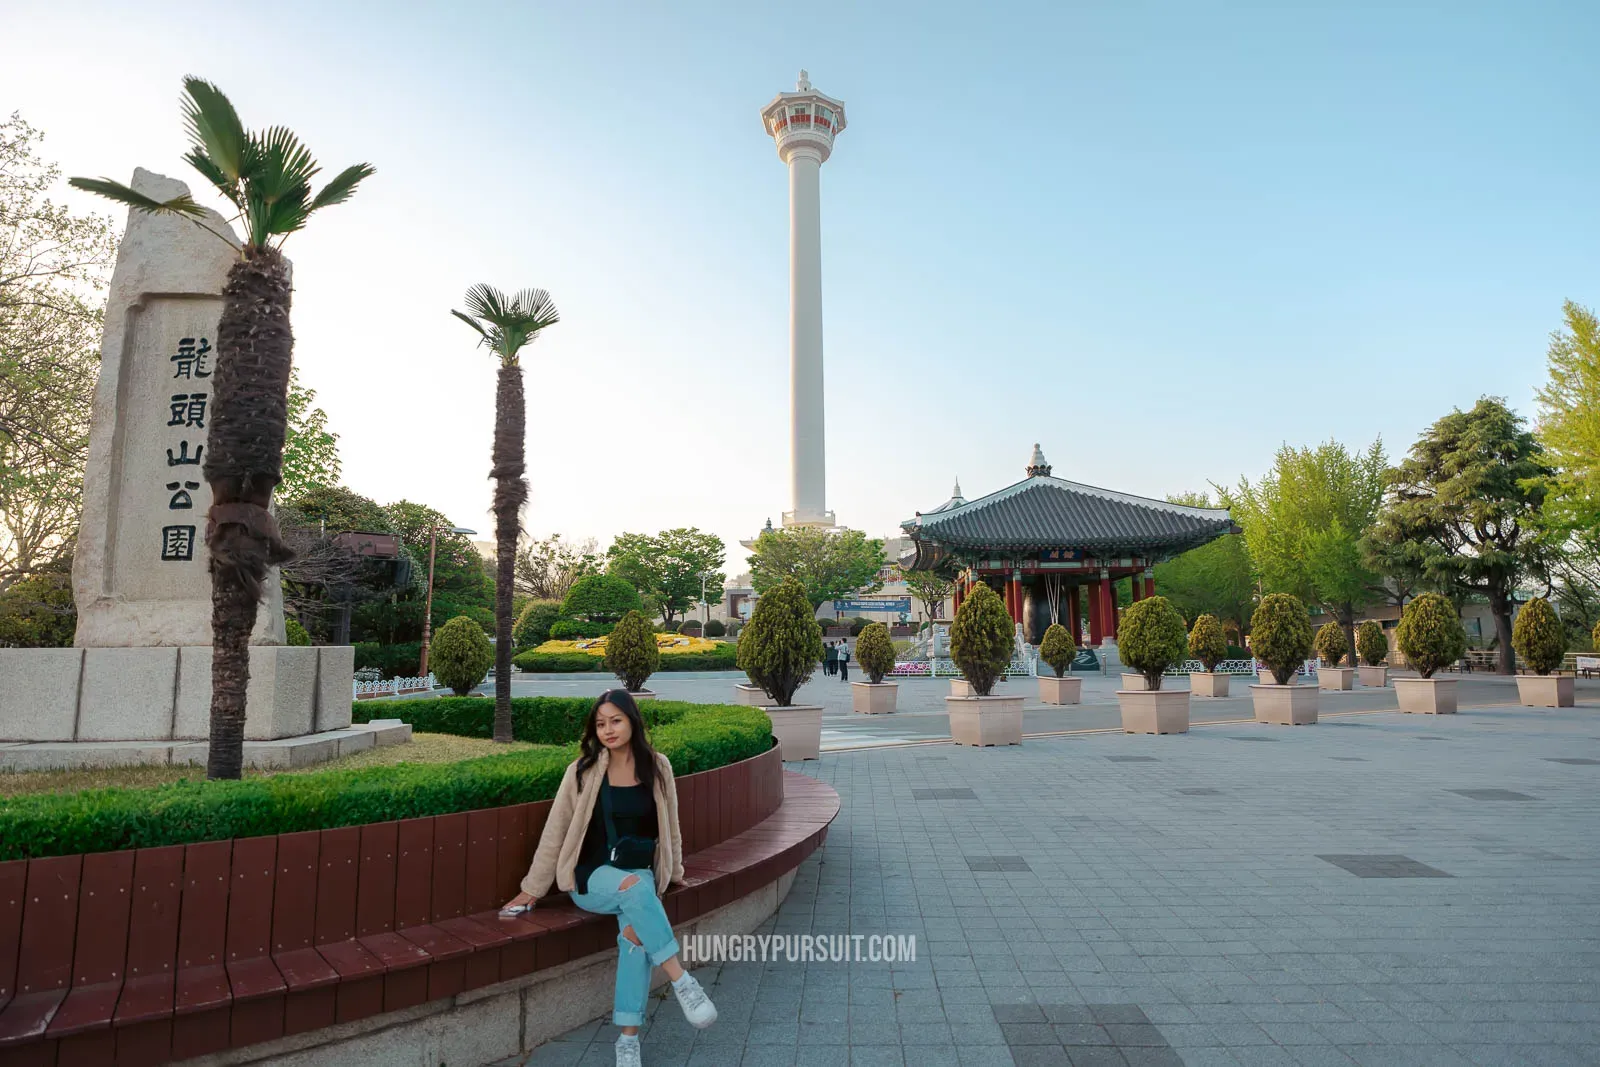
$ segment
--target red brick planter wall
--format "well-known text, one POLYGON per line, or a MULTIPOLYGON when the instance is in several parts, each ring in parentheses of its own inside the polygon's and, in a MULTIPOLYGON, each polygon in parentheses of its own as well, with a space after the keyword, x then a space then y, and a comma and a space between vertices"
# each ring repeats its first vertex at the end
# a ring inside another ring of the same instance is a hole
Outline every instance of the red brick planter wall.
MULTIPOLYGON (((550 965, 533 959, 534 941, 519 943, 469 917, 493 910, 516 892, 552 806, 548 801, 448 815, 244 839, 0 863, 0 1064, 163 1063, 400 1009, 550 965)), ((783 805, 784 779, 778 749, 758 757, 677 779, 684 855, 704 852, 766 820, 783 805)), ((580 956, 585 945, 563 942, 561 951, 580 956)))

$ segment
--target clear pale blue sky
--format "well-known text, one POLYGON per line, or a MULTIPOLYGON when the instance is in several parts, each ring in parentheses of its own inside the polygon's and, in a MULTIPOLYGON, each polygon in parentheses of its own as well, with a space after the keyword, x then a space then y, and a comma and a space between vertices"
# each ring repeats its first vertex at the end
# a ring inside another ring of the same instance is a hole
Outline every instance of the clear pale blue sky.
POLYGON ((379 171, 358 196, 295 237, 297 362, 342 436, 348 484, 379 499, 420 498, 486 534, 493 368, 447 311, 472 282, 549 287, 565 315, 528 358, 533 531, 597 535, 694 523, 735 540, 787 506, 787 178, 756 112, 804 66, 819 89, 846 102, 849 124, 822 176, 830 505, 844 522, 878 535, 945 497, 955 474, 971 496, 1015 481, 1036 439, 1063 476, 1152 496, 1261 473, 1278 444, 1383 439, 1398 454, 1439 414, 1494 392, 1528 413, 1563 298, 1600 304, 1600 227, 1596 215, 1599 4, 1518 3, 662 4, 275 5, 1 3, 0 110, 21 109, 68 172, 127 176, 135 164, 183 176, 178 79, 191 71, 219 81, 249 124, 291 124, 330 169, 365 158, 379 171))

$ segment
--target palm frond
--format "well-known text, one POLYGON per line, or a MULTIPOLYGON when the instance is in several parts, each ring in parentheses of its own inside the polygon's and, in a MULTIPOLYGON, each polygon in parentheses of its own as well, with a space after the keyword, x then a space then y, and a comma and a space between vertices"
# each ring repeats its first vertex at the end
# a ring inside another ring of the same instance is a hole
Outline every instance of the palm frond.
POLYGON ((308 213, 344 202, 352 195, 358 183, 376 172, 370 164, 362 163, 348 167, 325 185, 310 202, 308 213))
POLYGON ((554 303, 546 290, 525 288, 509 300, 503 292, 486 284, 479 284, 468 290, 465 300, 472 314, 453 313, 472 324, 484 338, 483 343, 497 353, 506 365, 516 364, 520 350, 533 340, 541 330, 559 320, 554 303))
POLYGON ((516 294, 511 306, 512 313, 525 321, 529 330, 535 334, 542 329, 559 321, 559 314, 548 291, 541 289, 524 289, 516 294))
POLYGON ((183 157, 198 171, 224 196, 237 207, 242 207, 238 183, 228 178, 208 155, 201 148, 195 147, 183 157))
POLYGON ((196 203, 188 193, 165 201, 159 201, 128 186, 107 178, 94 179, 76 177, 69 179, 69 186, 96 194, 137 209, 156 214, 175 214, 195 218, 203 218, 205 209, 196 203))
POLYGON ((274 126, 259 134, 250 135, 252 164, 246 177, 252 189, 268 204, 293 195, 299 189, 308 200, 310 180, 320 169, 309 151, 292 131, 283 126, 274 126))
POLYGON ((221 173, 235 182, 244 176, 249 160, 249 140, 231 101, 215 86, 197 77, 189 76, 183 80, 188 99, 184 103, 186 128, 194 148, 203 151, 221 173))
POLYGON ((474 318, 460 311, 452 309, 451 314, 455 316, 475 330, 480 335, 483 344, 487 345, 491 344, 490 335, 480 323, 474 318))
POLYGON ((507 299, 502 292, 487 284, 478 284, 469 289, 464 298, 472 315, 493 325, 502 325, 507 317, 507 299))

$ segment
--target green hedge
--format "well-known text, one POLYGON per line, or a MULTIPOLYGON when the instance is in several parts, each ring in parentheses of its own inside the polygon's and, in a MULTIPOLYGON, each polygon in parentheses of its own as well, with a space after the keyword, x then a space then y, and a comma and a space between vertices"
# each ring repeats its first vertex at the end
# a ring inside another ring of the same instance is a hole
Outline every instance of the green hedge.
MULTIPOLYGON (((394 717, 412 725, 417 732, 450 734, 464 737, 491 738, 495 699, 469 696, 389 701, 359 701, 353 705, 352 720, 355 724, 394 717)), ((592 697, 524 697, 512 699, 513 736, 516 741, 557 745, 568 744, 579 738, 585 717, 593 706, 592 697)), ((647 729, 677 721, 703 705, 678 701, 646 700, 638 704, 647 729)))
MULTIPOLYGON (((86 853, 313 830, 466 811, 553 798, 568 764, 579 754, 576 743, 444 764, 408 764, 225 781, 188 780, 149 789, 111 789, 25 796, 0 801, 0 860, 86 853)), ((651 742, 671 760, 677 776, 711 769, 767 752, 771 745, 771 723, 759 708, 684 704, 677 718, 651 729, 651 742)), ((391 711, 416 701, 390 703, 382 710, 391 711)), ((587 708, 592 700, 569 698, 587 708)), ((546 710, 544 723, 557 714, 546 710)))
MULTIPOLYGON (((518 670, 532 673, 606 672, 603 658, 582 653, 543 653, 529 651, 518 654, 513 661, 518 670)), ((737 669, 737 645, 724 642, 716 650, 704 652, 664 652, 661 655, 657 672, 733 670, 737 669)))

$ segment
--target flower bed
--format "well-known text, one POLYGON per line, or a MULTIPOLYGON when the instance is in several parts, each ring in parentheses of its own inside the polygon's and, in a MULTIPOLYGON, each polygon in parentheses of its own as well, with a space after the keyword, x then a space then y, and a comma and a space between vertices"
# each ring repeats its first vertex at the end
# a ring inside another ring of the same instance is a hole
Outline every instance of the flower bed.
MULTIPOLYGON (((536 673, 605 672, 603 650, 546 652, 539 648, 518 654, 512 661, 520 671, 536 673)), ((723 671, 737 669, 737 645, 689 638, 709 647, 704 651, 681 651, 663 648, 657 672, 690 671, 723 671)), ((660 635, 670 638, 677 635, 660 635)))
MULTIPOLYGON (((671 633, 656 633, 655 637, 658 648, 663 655, 673 654, 711 652, 724 643, 688 635, 671 633)), ((601 658, 604 654, 609 636, 571 640, 548 640, 531 651, 543 654, 560 654, 583 653, 601 658)))
POLYGON ((926 677, 931 675, 932 671, 931 664, 927 661, 902 661, 896 663, 888 673, 889 677, 926 677))

